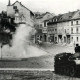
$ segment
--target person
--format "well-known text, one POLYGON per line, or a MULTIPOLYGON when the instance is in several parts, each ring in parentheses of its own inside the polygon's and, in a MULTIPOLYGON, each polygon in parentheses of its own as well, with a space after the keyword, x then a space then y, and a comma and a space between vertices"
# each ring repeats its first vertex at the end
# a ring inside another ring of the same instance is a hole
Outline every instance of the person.
POLYGON ((80 56, 80 48, 79 44, 76 44, 75 51, 75 56, 80 56))
POLYGON ((76 44, 75 51, 75 53, 79 52, 80 54, 80 48, 79 44, 76 44))

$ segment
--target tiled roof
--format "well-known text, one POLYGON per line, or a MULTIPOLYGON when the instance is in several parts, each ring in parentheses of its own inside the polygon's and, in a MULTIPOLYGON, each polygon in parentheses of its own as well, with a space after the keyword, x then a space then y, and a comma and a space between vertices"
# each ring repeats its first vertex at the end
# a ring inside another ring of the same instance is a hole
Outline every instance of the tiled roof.
MULTIPOLYGON (((49 24, 53 24, 59 22, 68 21, 74 19, 74 17, 73 19, 74 15, 79 11, 72 11, 74 12, 70 12, 63 14, 58 15, 53 17, 51 22, 47 23, 49 24), (53 22, 53 20, 54 20, 54 21, 53 22)), ((76 16, 76 18, 77 18, 77 17, 76 16)))
MULTIPOLYGON (((47 12, 42 14, 39 16, 35 18, 37 19, 41 19, 42 18, 47 14, 52 14, 48 12, 47 12)), ((53 14, 52 15, 53 17, 53 14)))
POLYGON ((77 11, 73 11, 75 12, 71 12, 63 14, 62 15, 59 19, 58 21, 66 21, 71 20, 74 15, 77 11))
POLYGON ((59 20, 62 16, 63 15, 57 15, 59 16, 55 16, 53 17, 54 21, 54 22, 58 22, 59 20))
POLYGON ((52 24, 57 23, 62 16, 62 14, 56 16, 54 16, 51 21, 50 20, 48 24, 52 24))

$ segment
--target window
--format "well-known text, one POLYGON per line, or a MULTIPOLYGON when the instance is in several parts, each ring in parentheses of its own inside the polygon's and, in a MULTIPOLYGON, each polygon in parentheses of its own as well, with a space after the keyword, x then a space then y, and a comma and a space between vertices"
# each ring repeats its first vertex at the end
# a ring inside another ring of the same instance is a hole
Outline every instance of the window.
POLYGON ((54 23, 54 18, 53 21, 54 23))
POLYGON ((70 19, 72 16, 69 16, 70 19))
POLYGON ((57 31, 57 29, 54 30, 57 31))
POLYGON ((39 25, 42 27, 42 24, 39 25))
POLYGON ((19 10, 17 9, 14 11, 19 12, 19 10))
POLYGON ((72 40, 73 42, 73 38, 72 36, 72 40))
POLYGON ((55 19, 56 21, 58 20, 56 19, 55 19))
POLYGON ((73 21, 71 21, 71 27, 73 25, 73 21))
POLYGON ((13 9, 17 9, 17 6, 13 6, 13 9))
POLYGON ((49 22, 52 22, 52 20, 49 20, 49 22))
POLYGON ((78 36, 77 38, 77 43, 78 41, 78 36))
POLYGON ((44 22, 44 27, 46 27, 46 22, 44 22))
POLYGON ((78 21, 76 21, 76 25, 78 25, 78 21))
POLYGON ((78 33, 78 28, 76 28, 76 33, 78 33))
POLYGON ((73 28, 71 28, 71 33, 73 33, 73 28))

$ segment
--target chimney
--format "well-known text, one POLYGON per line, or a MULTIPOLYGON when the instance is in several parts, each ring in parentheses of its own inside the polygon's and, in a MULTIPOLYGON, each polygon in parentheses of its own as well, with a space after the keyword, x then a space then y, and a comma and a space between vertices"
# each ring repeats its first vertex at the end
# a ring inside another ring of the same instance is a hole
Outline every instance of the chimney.
POLYGON ((11 5, 10 0, 9 0, 8 5, 9 7, 11 5))

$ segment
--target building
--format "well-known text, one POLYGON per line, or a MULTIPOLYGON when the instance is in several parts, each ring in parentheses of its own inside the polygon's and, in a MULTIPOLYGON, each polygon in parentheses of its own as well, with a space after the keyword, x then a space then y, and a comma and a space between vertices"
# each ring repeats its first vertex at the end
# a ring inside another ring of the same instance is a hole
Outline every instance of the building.
POLYGON ((46 42, 48 41, 48 35, 47 31, 48 33, 47 29, 48 31, 47 26, 49 19, 45 20, 43 22, 42 32, 43 34, 43 41, 46 42))
POLYGON ((71 42, 71 38, 70 40, 71 34, 71 23, 70 25, 73 15, 75 15, 75 12, 67 12, 69 13, 62 14, 62 15, 59 19, 58 21, 57 28, 58 39, 58 43, 65 43, 70 44, 71 42))
POLYGON ((52 18, 54 15, 51 13, 47 12, 42 14, 41 14, 36 17, 35 18, 35 27, 37 31, 36 37, 36 41, 38 39, 44 42, 47 41, 47 28, 45 27, 46 25, 45 24, 45 20, 52 18))
POLYGON ((23 5, 22 4, 21 2, 17 1, 15 3, 11 4, 10 1, 10 0, 9 1, 9 2, 7 6, 7 16, 9 16, 15 18, 14 22, 16 23, 23 22, 23 21, 29 24, 35 23, 33 22, 34 16, 34 15, 32 11, 27 8, 23 5))
POLYGON ((49 20, 48 19, 47 31, 49 39, 52 39, 52 42, 55 42, 65 44, 63 43, 68 44, 69 44, 73 45, 78 44, 80 45, 80 10, 76 10, 78 11, 70 12, 56 16, 49 20))
POLYGON ((58 32, 58 37, 61 36, 61 40, 60 37, 58 43, 62 42, 63 43, 74 45, 75 44, 80 44, 79 39, 80 41, 80 32, 79 34, 80 30, 79 31, 80 27, 79 29, 80 24, 79 19, 80 21, 79 15, 80 17, 80 12, 78 9, 77 11, 71 12, 66 13, 62 15, 62 16, 59 20, 59 22, 57 26, 58 30, 57 28, 58 32))
POLYGON ((58 26, 57 28, 59 18, 63 15, 57 15, 59 16, 54 16, 53 18, 49 20, 47 29, 48 31, 48 41, 56 43, 58 42, 58 33, 57 35, 58 31, 58 26))
POLYGON ((78 10, 74 13, 76 14, 72 17, 71 23, 70 21, 71 25, 71 43, 74 44, 79 44, 80 46, 80 10, 78 10))

